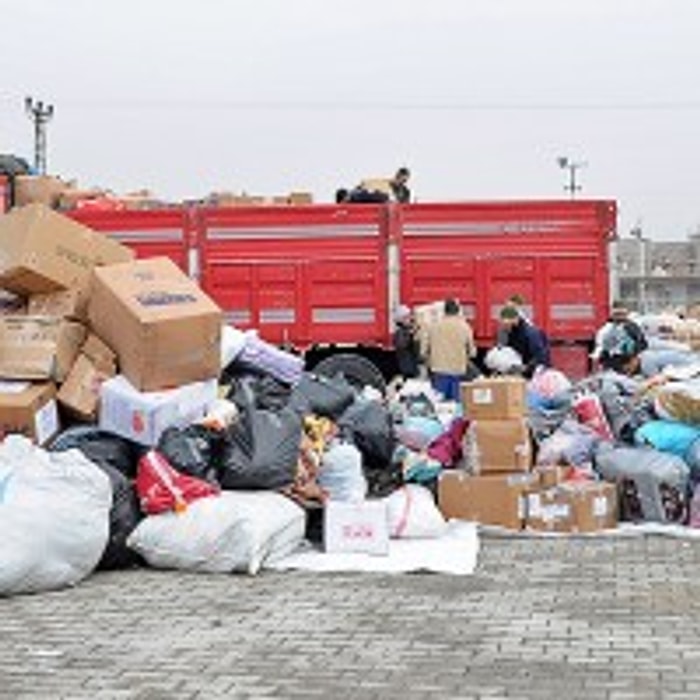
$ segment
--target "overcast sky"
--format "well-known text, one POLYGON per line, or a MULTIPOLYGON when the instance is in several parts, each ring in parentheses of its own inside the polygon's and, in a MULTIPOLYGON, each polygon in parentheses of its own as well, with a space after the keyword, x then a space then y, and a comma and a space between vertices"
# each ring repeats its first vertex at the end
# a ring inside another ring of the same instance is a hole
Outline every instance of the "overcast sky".
POLYGON ((49 169, 86 187, 96 185, 123 192, 146 187, 165 197, 198 197, 217 189, 271 195, 310 189, 318 201, 329 201, 338 186, 352 185, 364 177, 388 175, 404 163, 413 170, 412 187, 418 201, 565 197, 566 172, 557 167, 558 155, 588 164, 577 171, 583 197, 617 199, 620 208, 619 229, 624 236, 637 223, 651 238, 682 238, 700 227, 700 0, 246 0, 0 0, 3 36, 0 45, 0 151, 32 156, 32 127, 22 108, 26 94, 54 104, 55 116, 48 129, 49 169))

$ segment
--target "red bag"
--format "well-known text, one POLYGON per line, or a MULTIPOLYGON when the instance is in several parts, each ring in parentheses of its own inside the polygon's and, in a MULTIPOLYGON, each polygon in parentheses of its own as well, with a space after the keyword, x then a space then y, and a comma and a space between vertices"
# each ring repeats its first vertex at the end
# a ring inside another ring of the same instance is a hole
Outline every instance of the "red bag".
POLYGON ((136 487, 142 511, 147 514, 156 514, 168 511, 182 512, 187 509, 187 504, 197 499, 220 494, 220 488, 200 479, 182 474, 175 470, 165 458, 155 450, 151 450, 139 460, 136 481, 136 487))
POLYGON ((573 408, 579 422, 591 428, 603 439, 609 441, 614 441, 614 436, 600 400, 596 394, 587 393, 576 398, 573 404, 573 408))

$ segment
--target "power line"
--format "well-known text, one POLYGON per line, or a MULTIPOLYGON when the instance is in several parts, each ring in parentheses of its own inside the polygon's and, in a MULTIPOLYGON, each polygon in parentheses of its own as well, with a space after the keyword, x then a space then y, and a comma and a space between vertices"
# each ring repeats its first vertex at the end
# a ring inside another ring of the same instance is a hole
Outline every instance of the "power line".
POLYGON ((288 111, 300 110, 311 111, 411 111, 458 112, 479 111, 524 112, 528 111, 597 112, 623 111, 628 112, 671 111, 675 112, 700 111, 700 101, 589 102, 572 103, 560 102, 454 102, 372 101, 356 101, 276 100, 252 99, 248 100, 170 99, 166 98, 154 99, 125 98, 121 99, 69 99, 61 99, 61 108, 139 109, 251 110, 288 111))

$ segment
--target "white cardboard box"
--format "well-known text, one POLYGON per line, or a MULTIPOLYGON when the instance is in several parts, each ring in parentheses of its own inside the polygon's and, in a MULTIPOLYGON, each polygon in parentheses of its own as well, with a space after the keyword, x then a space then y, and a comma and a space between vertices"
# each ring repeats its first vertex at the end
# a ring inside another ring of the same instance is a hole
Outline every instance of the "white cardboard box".
POLYGON ((329 553, 361 553, 387 556, 389 551, 389 536, 386 503, 382 500, 354 502, 331 501, 326 502, 324 516, 324 550, 329 553))
POLYGON ((217 398, 218 385, 216 379, 188 384, 175 389, 155 392, 138 392, 122 374, 104 382, 100 389, 100 404, 99 427, 103 429, 147 446, 154 446, 158 441, 162 433, 169 427, 183 427, 204 417, 208 406, 217 398))

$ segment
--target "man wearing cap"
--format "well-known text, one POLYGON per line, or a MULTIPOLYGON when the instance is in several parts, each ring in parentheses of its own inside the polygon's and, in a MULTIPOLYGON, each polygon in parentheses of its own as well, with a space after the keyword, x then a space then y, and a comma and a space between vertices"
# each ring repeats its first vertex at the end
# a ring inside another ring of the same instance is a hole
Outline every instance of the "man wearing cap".
POLYGON ((524 376, 531 377, 536 367, 540 366, 549 367, 550 363, 549 342, 545 333, 530 321, 525 320, 517 307, 511 305, 507 305, 502 308, 500 313, 501 335, 504 344, 518 352, 522 359, 524 376))
POLYGON ((419 374, 419 342, 417 336, 417 331, 410 308, 401 304, 394 313, 395 330, 393 336, 393 344, 395 349, 398 371, 403 378, 416 378, 419 374))

